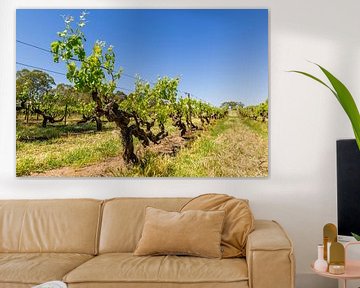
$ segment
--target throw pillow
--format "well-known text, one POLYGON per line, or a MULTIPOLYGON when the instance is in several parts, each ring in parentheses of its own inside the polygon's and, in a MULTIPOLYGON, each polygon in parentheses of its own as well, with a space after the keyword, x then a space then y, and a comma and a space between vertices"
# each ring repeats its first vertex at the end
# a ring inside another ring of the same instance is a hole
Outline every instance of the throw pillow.
POLYGON ((197 211, 191 210, 183 212, 170 212, 150 207, 146 207, 145 220, 141 237, 133 254, 138 256, 151 255, 188 255, 212 258, 221 258, 221 235, 225 213, 224 211, 197 211))
POLYGON ((254 230, 254 218, 248 204, 248 200, 241 200, 225 194, 203 194, 191 200, 182 207, 181 211, 196 210, 204 210, 213 211, 222 210, 226 212, 225 217, 221 243, 222 251, 222 258, 242 257, 246 256, 246 243, 248 234, 254 230))

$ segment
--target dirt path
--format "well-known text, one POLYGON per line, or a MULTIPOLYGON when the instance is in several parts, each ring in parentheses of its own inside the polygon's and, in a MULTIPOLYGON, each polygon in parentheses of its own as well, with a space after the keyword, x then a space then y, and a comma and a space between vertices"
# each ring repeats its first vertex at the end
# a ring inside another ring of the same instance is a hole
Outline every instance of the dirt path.
POLYGON ((118 157, 113 157, 109 158, 105 161, 94 164, 80 168, 66 167, 50 170, 43 173, 34 173, 30 176, 41 177, 102 177, 111 176, 111 171, 118 169, 126 166, 121 156, 116 156, 118 157))

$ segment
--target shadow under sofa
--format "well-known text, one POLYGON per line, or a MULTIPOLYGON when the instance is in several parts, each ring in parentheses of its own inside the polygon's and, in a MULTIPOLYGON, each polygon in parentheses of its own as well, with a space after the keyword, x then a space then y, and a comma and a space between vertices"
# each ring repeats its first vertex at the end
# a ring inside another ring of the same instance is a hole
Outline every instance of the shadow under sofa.
POLYGON ((62 280, 71 288, 93 287, 146 288, 244 288, 294 288, 294 259, 292 243, 278 223, 268 220, 255 220, 255 230, 247 237, 246 258, 217 259, 183 256, 133 256, 133 252, 141 236, 144 219, 145 208, 149 206, 170 211, 178 211, 191 199, 185 198, 116 198, 103 201, 91 199, 39 200, 0 200, 0 288, 29 287, 52 280, 62 280))

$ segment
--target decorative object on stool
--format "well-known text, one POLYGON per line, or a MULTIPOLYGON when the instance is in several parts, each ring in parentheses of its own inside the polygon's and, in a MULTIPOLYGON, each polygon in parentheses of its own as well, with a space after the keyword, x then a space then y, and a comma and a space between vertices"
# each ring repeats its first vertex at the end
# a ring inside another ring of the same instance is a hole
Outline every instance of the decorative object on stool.
MULTIPOLYGON (((348 254, 348 247, 355 245, 360 245, 360 242, 347 242, 344 246, 340 243, 335 241, 331 244, 330 248, 329 259, 328 271, 320 270, 316 260, 311 266, 313 271, 320 276, 335 279, 342 281, 342 287, 346 288, 348 280, 355 280, 360 279, 360 261, 358 260, 349 259, 348 254)), ((333 232, 334 228, 333 224, 328 224, 324 226, 324 231, 328 231, 328 230, 333 232)), ((321 260, 321 250, 319 254, 321 260)))
POLYGON ((341 274, 345 273, 345 251, 344 247, 341 243, 335 242, 331 244, 330 251, 329 271, 329 273, 334 274, 341 274))
POLYGON ((324 258, 327 260, 328 266, 328 270, 320 270, 322 267, 317 268, 316 264, 320 258, 318 254, 318 259, 314 264, 314 268, 319 271, 326 272, 333 274, 341 274, 345 273, 345 250, 342 244, 337 242, 337 226, 331 223, 329 223, 323 226, 323 237, 324 245, 322 245, 324 258))
POLYGON ((324 260, 325 260, 329 263, 330 263, 329 258, 330 258, 329 255, 330 248, 332 243, 337 242, 337 226, 331 223, 327 223, 323 228, 323 242, 324 256, 324 260))
POLYGON ((323 244, 319 244, 318 247, 318 257, 314 264, 314 269, 321 272, 326 272, 328 268, 328 264, 327 261, 324 260, 324 251, 326 251, 323 244))

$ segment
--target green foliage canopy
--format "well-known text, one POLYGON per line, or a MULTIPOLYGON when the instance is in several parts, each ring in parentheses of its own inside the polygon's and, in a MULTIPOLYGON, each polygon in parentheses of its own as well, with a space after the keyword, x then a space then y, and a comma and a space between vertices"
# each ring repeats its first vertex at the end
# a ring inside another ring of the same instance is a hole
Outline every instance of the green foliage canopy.
POLYGON ((50 75, 45 72, 38 70, 33 70, 23 69, 16 72, 16 94, 17 104, 23 108, 25 105, 30 108, 35 106, 39 104, 42 100, 44 96, 50 91, 55 83, 54 79, 50 75))
POLYGON ((86 21, 86 12, 82 12, 78 23, 74 27, 74 19, 72 16, 64 17, 65 29, 57 34, 60 39, 51 43, 51 50, 53 54, 53 58, 56 63, 61 59, 67 63, 67 77, 74 85, 76 89, 82 92, 97 92, 101 95, 109 95, 113 93, 116 87, 116 81, 121 77, 121 70, 115 71, 115 54, 113 50, 113 46, 106 46, 105 41, 96 41, 92 48, 91 52, 87 56, 84 45, 86 39, 82 29, 85 25, 86 21))

